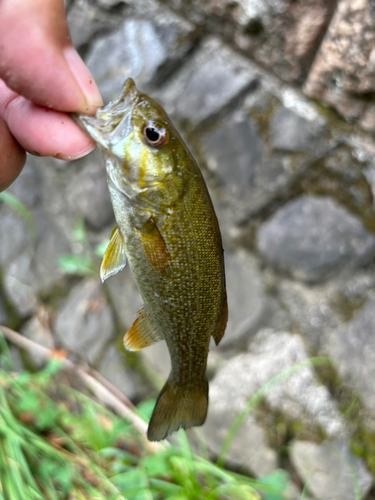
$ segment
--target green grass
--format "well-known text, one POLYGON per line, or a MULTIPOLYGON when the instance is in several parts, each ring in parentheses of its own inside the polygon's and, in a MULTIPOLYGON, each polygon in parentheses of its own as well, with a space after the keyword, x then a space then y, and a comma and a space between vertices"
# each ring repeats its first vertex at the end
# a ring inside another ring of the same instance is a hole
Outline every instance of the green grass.
MULTIPOLYGON (((13 373, 6 342, 0 336, 0 500, 60 500, 102 499, 155 500, 198 500, 202 499, 217 500, 231 499, 258 500, 261 496, 267 500, 281 500, 286 484, 286 474, 278 471, 262 480, 256 480, 228 471, 208 460, 203 446, 203 457, 193 453, 184 430, 178 433, 178 445, 168 447, 154 454, 143 449, 139 435, 129 424, 109 411, 89 397, 61 382, 64 378, 58 361, 51 361, 44 370, 33 374, 25 372, 13 373)), ((140 413, 149 414, 154 402, 144 402, 139 409, 140 413)))

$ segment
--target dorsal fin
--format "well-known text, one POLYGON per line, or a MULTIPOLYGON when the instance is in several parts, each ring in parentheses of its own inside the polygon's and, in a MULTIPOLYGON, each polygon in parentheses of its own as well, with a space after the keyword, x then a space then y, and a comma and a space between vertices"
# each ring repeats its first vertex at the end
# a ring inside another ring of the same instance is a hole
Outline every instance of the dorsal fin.
POLYGON ((228 319, 228 312, 227 297, 225 293, 223 310, 221 320, 218 327, 216 331, 212 336, 214 339, 216 345, 218 345, 222 338, 224 334, 228 319))
POLYGON ((151 322, 143 306, 138 312, 138 316, 131 327, 125 335, 124 338, 124 345, 126 349, 132 351, 136 351, 143 348, 151 345, 163 339, 162 335, 158 333, 155 327, 151 322))
POLYGON ((116 274, 125 267, 126 263, 126 258, 124 242, 120 232, 116 224, 116 226, 113 229, 110 236, 110 241, 104 254, 100 270, 100 276, 103 283, 108 277, 116 274))
POLYGON ((169 253, 165 242, 154 220, 150 217, 141 228, 137 228, 140 238, 142 244, 149 262, 156 270, 163 274, 169 269, 169 253))

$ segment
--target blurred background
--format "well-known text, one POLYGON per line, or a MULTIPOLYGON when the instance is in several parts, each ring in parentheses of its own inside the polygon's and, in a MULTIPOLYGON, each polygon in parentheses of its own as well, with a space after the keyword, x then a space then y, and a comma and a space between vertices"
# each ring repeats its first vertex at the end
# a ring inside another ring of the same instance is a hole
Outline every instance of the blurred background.
MULTIPOLYGON (((212 346, 208 361, 210 385, 209 415, 201 433, 213 457, 217 455, 235 417, 267 382, 300 362, 294 373, 269 384, 262 402, 245 418, 226 454, 226 466, 258 478, 281 468, 288 472, 288 498, 315 498, 319 500, 375 499, 375 137, 375 3, 371 0, 67 0, 71 38, 90 69, 106 103, 118 96, 125 78, 132 76, 138 87, 163 105, 190 147, 203 172, 215 206, 224 240, 229 308, 229 326, 219 347, 212 346)), ((114 222, 101 154, 97 150, 84 159, 70 162, 28 156, 27 165, 15 183, 3 194, 0 203, 0 322, 48 348, 64 348, 75 362, 91 365, 135 403, 154 397, 169 373, 169 354, 163 342, 133 354, 124 351, 121 341, 142 302, 128 268, 101 284, 99 277, 100 260, 114 222)), ((10 348, 15 368, 38 369, 40 358, 10 348)))

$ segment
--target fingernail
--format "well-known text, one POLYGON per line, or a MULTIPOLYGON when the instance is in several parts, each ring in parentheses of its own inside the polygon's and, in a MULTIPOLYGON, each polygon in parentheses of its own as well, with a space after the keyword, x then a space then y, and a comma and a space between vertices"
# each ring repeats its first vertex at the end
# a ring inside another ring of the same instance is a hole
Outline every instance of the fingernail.
POLYGON ((95 108, 103 106, 103 101, 97 86, 88 69, 79 55, 73 47, 69 47, 64 50, 64 55, 69 67, 86 98, 88 109, 80 111, 93 111, 89 108, 95 108))
POLYGON ((96 147, 96 143, 92 143, 94 144, 90 144, 90 146, 77 153, 73 155, 66 155, 59 153, 53 156, 56 158, 62 160, 67 160, 69 161, 78 159, 83 157, 92 152, 96 147))

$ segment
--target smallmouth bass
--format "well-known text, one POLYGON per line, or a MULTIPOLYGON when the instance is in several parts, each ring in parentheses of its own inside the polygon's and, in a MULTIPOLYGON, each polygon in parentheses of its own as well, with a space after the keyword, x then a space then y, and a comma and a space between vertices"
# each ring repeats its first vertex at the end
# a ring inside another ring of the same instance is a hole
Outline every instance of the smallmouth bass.
POLYGON ((206 418, 208 403, 208 383, 206 377, 206 368, 210 337, 218 344, 223 336, 227 321, 227 303, 222 243, 218 223, 208 191, 198 166, 164 110, 152 99, 138 91, 132 79, 128 79, 119 98, 98 111, 95 116, 73 115, 74 120, 99 144, 105 159, 108 185, 117 224, 111 233, 110 242, 103 258, 100 275, 103 281, 124 268, 127 260, 144 302, 133 324, 124 337, 125 349, 137 350, 165 339, 171 358, 171 373, 159 395, 150 421, 147 435, 150 441, 161 440, 181 427, 185 428, 202 425, 206 418))

